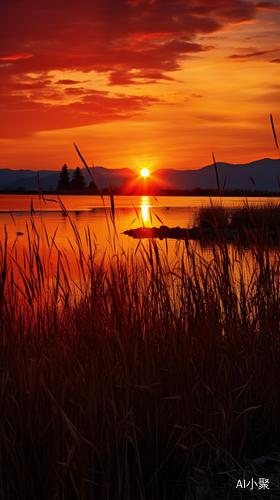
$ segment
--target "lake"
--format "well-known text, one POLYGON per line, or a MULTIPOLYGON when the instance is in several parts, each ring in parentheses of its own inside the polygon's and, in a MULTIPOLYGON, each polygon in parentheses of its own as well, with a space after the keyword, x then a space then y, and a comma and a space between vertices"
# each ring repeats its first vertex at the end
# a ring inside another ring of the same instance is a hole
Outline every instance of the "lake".
MULTIPOLYGON (((38 251, 46 275, 55 276, 57 272, 58 259, 73 280, 81 279, 81 284, 85 282, 80 273, 81 269, 80 263, 81 255, 87 267, 90 247, 94 248, 94 262, 100 262, 106 250, 106 259, 122 252, 133 256, 138 250, 139 241, 123 234, 126 230, 141 227, 143 223, 148 227, 166 225, 172 227, 192 227, 196 211, 200 206, 210 206, 210 199, 206 197, 188 197, 114 196, 115 218, 115 230, 112 221, 110 196, 104 196, 103 201, 100 196, 81 196, 77 195, 61 196, 60 199, 68 214, 64 213, 57 197, 46 195, 45 202, 36 195, 0 195, 0 251, 3 246, 7 233, 7 246, 11 264, 15 277, 20 278, 21 272, 17 266, 30 272, 34 265, 31 261, 38 251), (31 217, 31 202, 34 212, 31 217)), ((164 259, 167 254, 170 265, 177 266, 180 260, 178 256, 185 247, 184 243, 170 239, 156 242, 164 259)), ((221 202, 226 206, 242 206, 245 199, 225 197, 221 202)), ((248 198, 248 204, 272 202, 274 198, 248 198)), ((199 242, 191 240, 190 245, 200 254, 201 250, 199 242)), ((204 249, 203 256, 209 262, 213 257, 211 252, 204 249)), ((141 248, 148 248, 150 240, 144 239, 141 248)), ((212 203, 218 203, 220 198, 212 198, 212 203)), ((231 252, 235 252, 234 245, 231 245, 231 252)))
MULTIPOLYGON (((142 219, 146 227, 158 227, 163 224, 169 226, 191 227, 194 220, 195 213, 199 207, 211 205, 209 197, 167 196, 114 196, 116 230, 123 248, 134 247, 133 240, 129 237, 121 234, 126 230, 142 226, 142 219)), ((0 236, 3 241, 5 226, 7 230, 9 244, 17 238, 26 242, 27 233, 26 224, 31 218, 31 201, 35 212, 33 219, 39 232, 42 221, 48 234, 53 236, 56 232, 55 240, 58 245, 69 249, 69 240, 73 234, 73 229, 70 221, 60 207, 57 196, 46 195, 46 203, 36 195, 25 195, 9 194, 0 196, 0 236), (23 233, 21 236, 16 233, 23 233)), ((71 219, 81 235, 87 227, 95 236, 100 249, 108 246, 109 242, 108 223, 106 219, 110 219, 111 203, 109 196, 104 196, 102 201, 101 196, 83 195, 60 196, 60 198, 71 219)), ((226 206, 242 206, 245 198, 239 197, 224 197, 221 202, 226 206)), ((272 202, 279 199, 269 198, 248 198, 249 204, 272 202)), ((219 198, 212 197, 212 203, 219 203, 219 198)))

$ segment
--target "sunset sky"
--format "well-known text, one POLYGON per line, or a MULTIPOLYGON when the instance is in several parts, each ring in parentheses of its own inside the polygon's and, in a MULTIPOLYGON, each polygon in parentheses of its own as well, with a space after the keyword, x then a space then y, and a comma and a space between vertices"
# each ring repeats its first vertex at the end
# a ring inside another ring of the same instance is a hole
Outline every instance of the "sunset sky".
POLYGON ((212 150, 217 161, 243 163, 266 157, 278 158, 269 118, 271 112, 280 143, 280 1, 261 2, 230 0, 82 0, 2 0, 0 10, 0 63, 1 113, 0 128, 1 168, 47 170, 60 170, 64 162, 71 168, 82 166, 73 145, 74 141, 88 163, 109 168, 128 167, 138 172, 143 168, 154 170, 159 168, 196 169, 212 163, 212 150))

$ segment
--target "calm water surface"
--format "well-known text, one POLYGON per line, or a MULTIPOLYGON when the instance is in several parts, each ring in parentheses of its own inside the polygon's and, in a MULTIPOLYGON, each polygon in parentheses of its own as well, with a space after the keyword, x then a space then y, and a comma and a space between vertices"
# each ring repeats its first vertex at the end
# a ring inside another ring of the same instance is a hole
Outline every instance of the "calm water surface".
MULTIPOLYGON (((83 243, 86 241, 85 232, 89 230, 101 252, 112 243, 113 239, 118 241, 124 249, 134 248, 138 242, 127 236, 122 234, 125 230, 142 226, 143 221, 147 227, 158 227, 163 224, 172 227, 191 227, 193 223, 195 214, 199 207, 211 205, 209 197, 167 196, 114 196, 116 233, 112 239, 114 232, 110 222, 111 206, 110 196, 104 196, 103 201, 100 196, 82 195, 60 196, 60 198, 68 213, 69 217, 63 213, 57 197, 49 195, 45 197, 46 203, 36 195, 23 195, 12 194, 8 195, 0 195, 0 237, 2 241, 7 230, 9 247, 17 240, 17 245, 22 246, 28 244, 28 234, 27 225, 31 225, 31 218, 43 242, 46 232, 50 238, 55 237, 55 242, 57 246, 67 251, 71 248, 70 241, 73 241, 73 228, 71 221, 77 228, 83 243), (31 216, 31 202, 36 215, 31 216)), ((242 206, 245 198, 237 197, 224 197, 221 202, 226 206, 242 206)), ((269 198, 248 198, 249 204, 272 202, 277 199, 269 198)), ((212 197, 212 203, 219 203, 219 198, 212 197)), ((171 240, 167 240, 171 247, 176 243, 171 240)))
MULTIPOLYGON (((131 245, 132 239, 121 235, 125 230, 142 226, 142 220, 147 227, 153 226, 158 227, 163 224, 170 226, 191 227, 193 223, 195 213, 199 207, 211 205, 209 197, 143 196, 114 196, 116 229, 124 247, 131 245)), ((3 238, 5 225, 10 240, 14 239, 19 232, 23 232, 22 241, 26 235, 26 224, 31 218, 31 202, 35 213, 33 219, 38 227, 43 223, 49 235, 56 233, 56 243, 68 246, 73 230, 69 219, 62 211, 56 196, 46 196, 46 203, 36 195, 13 195, 0 195, 0 237, 3 238)), ((96 235, 98 245, 108 246, 108 225, 106 217, 110 219, 110 208, 111 204, 109 196, 105 196, 103 201, 100 196, 80 195, 60 196, 60 198, 72 221, 77 227, 79 232, 83 233, 86 228, 96 235)), ((242 206, 245 198, 237 197, 224 197, 222 203, 226 206, 242 206)), ((272 202, 274 198, 248 198, 249 204, 272 202)), ((212 197, 213 203, 219 203, 219 198, 212 197)))
MULTIPOLYGON (((46 196, 46 204, 39 196, 23 195, 0 195, 0 242, 2 249, 6 232, 8 236, 8 249, 12 259, 12 267, 18 264, 22 267, 29 253, 30 243, 38 246, 42 260, 47 267, 49 275, 55 275, 59 251, 66 258, 69 271, 72 277, 76 279, 79 273, 77 262, 80 257, 79 243, 75 235, 76 227, 79 235, 81 247, 85 258, 89 255, 89 234, 96 250, 96 255, 102 257, 105 250, 110 257, 122 249, 129 252, 135 253, 139 241, 122 234, 125 230, 140 227, 143 223, 148 227, 154 226, 158 227, 163 224, 170 226, 191 227, 198 207, 210 205, 210 199, 206 197, 165 197, 135 196, 131 197, 119 196, 114 196, 115 212, 115 231, 111 219, 111 204, 109 195, 104 197, 104 205, 100 196, 61 196, 61 200, 67 211, 67 216, 61 209, 57 197, 46 196), (36 215, 31 216, 31 202, 36 215)), ((166 243, 168 246, 168 258, 170 262, 179 263, 177 255, 185 243, 170 239, 159 242, 159 248, 166 256, 166 243)), ((222 201, 225 206, 242 206, 244 199, 225 197, 222 201)), ((274 198, 248 198, 249 204, 272 202, 274 198)), ((191 242, 199 252, 201 251, 198 242, 191 242)), ((213 258, 205 250, 204 257, 208 260, 213 258)), ((220 198, 212 198, 213 203, 218 203, 220 198)), ((144 245, 148 246, 148 240, 142 240, 144 245)), ((232 244, 231 251, 235 251, 232 244)))
MULTIPOLYGON (((160 196, 156 197, 152 196, 114 196, 115 207, 132 209, 135 206, 139 208, 146 204, 151 208, 181 208, 186 210, 200 207, 202 205, 210 205, 210 198, 205 196, 160 196)), ((5 195, 0 195, 0 212, 15 211, 15 212, 26 211, 30 211, 31 200, 35 210, 47 212, 52 211, 59 211, 58 196, 45 195, 46 203, 39 199, 39 195, 26 195, 9 194, 5 195)), ((102 201, 101 196, 82 195, 59 196, 68 211, 90 211, 103 207, 103 203, 108 209, 110 206, 110 196, 104 196, 102 201)), ((221 202, 226 206, 231 206, 242 205, 245 199, 242 197, 224 197, 221 202)), ((279 201, 279 198, 264 198, 252 197, 248 199, 249 204, 259 203, 260 202, 264 203, 274 201, 279 201)), ((218 203, 220 199, 217 197, 212 197, 213 203, 218 203)))

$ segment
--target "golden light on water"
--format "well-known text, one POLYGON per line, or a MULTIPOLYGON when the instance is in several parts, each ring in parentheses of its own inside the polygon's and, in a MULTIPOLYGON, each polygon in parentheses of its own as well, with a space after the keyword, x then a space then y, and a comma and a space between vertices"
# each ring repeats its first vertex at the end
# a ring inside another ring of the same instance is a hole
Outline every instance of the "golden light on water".
POLYGON ((145 223, 146 222, 149 220, 149 208, 150 210, 149 197, 147 196, 142 196, 141 199, 141 213, 142 219, 145 223))
POLYGON ((148 169, 144 168, 143 168, 140 173, 142 177, 145 177, 149 176, 150 173, 148 169))

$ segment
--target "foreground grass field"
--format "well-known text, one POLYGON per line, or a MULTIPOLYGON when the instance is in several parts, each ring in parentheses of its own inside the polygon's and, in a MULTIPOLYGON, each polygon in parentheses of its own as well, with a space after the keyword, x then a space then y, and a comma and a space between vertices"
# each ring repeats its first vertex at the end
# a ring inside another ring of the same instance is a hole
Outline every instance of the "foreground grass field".
POLYGON ((179 243, 177 257, 172 261, 153 239, 139 245, 136 255, 116 247, 110 256, 98 257, 91 233, 87 229, 87 246, 83 248, 75 225, 71 237, 78 278, 61 250, 56 247, 55 239, 46 234, 43 242, 32 221, 29 225, 29 245, 20 258, 16 245, 8 250, 7 239, 1 242, 0 297, 1 388, 0 409, 0 498, 35 499, 165 500, 196 497, 196 484, 210 485, 213 492, 228 470, 227 482, 234 490, 238 479, 242 479, 244 456, 251 458, 279 449, 280 364, 279 333, 280 311, 280 248, 271 249, 264 239, 250 239, 246 249, 219 241, 204 249, 198 245, 179 243), (52 271, 51 263, 55 258, 56 264, 52 271))

